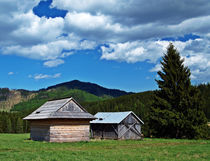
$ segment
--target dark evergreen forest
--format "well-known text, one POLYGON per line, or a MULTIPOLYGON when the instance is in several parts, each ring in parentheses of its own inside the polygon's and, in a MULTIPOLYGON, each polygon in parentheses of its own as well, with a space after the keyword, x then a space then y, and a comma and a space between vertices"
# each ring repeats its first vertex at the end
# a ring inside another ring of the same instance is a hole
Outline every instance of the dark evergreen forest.
POLYGON ((0 112, 0 133, 25 133, 30 131, 28 121, 25 121, 22 119, 25 115, 26 114, 25 111, 23 112, 0 112))
MULTIPOLYGON (((154 91, 146 91, 148 92, 144 92, 133 94, 122 96, 116 98, 112 98, 105 100, 100 100, 91 102, 83 101, 82 99, 78 102, 84 107, 91 113, 94 114, 101 111, 132 111, 136 113, 145 123, 143 126, 143 132, 145 136, 149 136, 150 130, 148 125, 149 117, 149 108, 150 108, 153 101, 153 99, 154 91)), ((20 111, 14 112, 16 111, 8 112, 0 112, 0 132, 3 133, 9 133, 28 132, 30 131, 29 124, 27 121, 20 120, 29 114, 34 110, 40 106, 40 104, 35 101, 34 106, 32 101, 29 103, 32 104, 30 107, 27 103, 25 107, 24 108, 24 103, 21 103, 22 107, 20 111), (21 126, 20 131, 17 130, 17 122, 19 118, 19 121, 18 126, 21 126), (32 107, 34 108, 29 108, 32 107), (11 122, 11 127, 10 125, 11 122)), ((203 109, 205 114, 209 121, 210 121, 210 84, 202 84, 197 86, 196 86, 200 91, 203 98, 203 109)), ((73 95, 69 95, 70 98, 73 95)), ((55 97, 59 99, 59 96, 55 97)))

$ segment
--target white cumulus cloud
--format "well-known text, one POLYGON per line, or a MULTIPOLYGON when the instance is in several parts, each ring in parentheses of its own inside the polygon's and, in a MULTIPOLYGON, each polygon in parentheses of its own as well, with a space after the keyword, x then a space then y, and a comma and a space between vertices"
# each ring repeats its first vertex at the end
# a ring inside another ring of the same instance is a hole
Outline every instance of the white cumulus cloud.
POLYGON ((74 35, 69 35, 71 36, 62 38, 64 37, 59 38, 54 41, 46 43, 29 46, 13 45, 5 47, 2 48, 3 51, 1 52, 4 54, 14 54, 34 59, 43 60, 49 60, 56 59, 60 57, 63 57, 63 55, 62 51, 65 50, 75 50, 92 49, 94 48, 96 44, 92 41, 85 40, 85 42, 81 41, 76 37, 72 36, 74 35))
POLYGON ((116 43, 111 43, 107 45, 105 45, 101 47, 102 51, 102 54, 101 59, 112 60, 120 61, 129 63, 133 63, 147 61, 151 63, 156 63, 157 60, 162 56, 164 51, 169 43, 170 42, 164 41, 139 41, 132 41, 134 42, 116 43))
POLYGON ((14 72, 9 72, 8 75, 14 75, 14 72))
POLYGON ((57 78, 61 76, 61 73, 57 73, 53 75, 45 74, 35 74, 34 76, 30 75, 29 74, 29 78, 32 78, 36 80, 44 79, 48 79, 57 78))
MULTIPOLYGON (((126 63, 146 62, 154 64, 154 68, 150 71, 156 71, 160 68, 158 64, 161 57, 166 50, 169 41, 161 41, 165 38, 173 38, 182 37, 187 34, 192 34, 201 37, 194 40, 188 40, 184 42, 177 40, 173 42, 185 60, 185 64, 190 67, 192 74, 192 78, 201 81, 210 80, 210 46, 210 0, 191 0, 173 1, 163 0, 159 1, 155 0, 148 1, 144 0, 139 1, 129 0, 53 0, 51 7, 55 7, 59 9, 64 9, 68 11, 64 18, 60 17, 51 18, 39 17, 33 13, 33 9, 41 0, 35 0, 31 1, 25 0, 0 0, 0 54, 18 55, 19 56, 45 61, 44 65, 50 67, 57 66, 63 63, 66 57, 75 53, 79 50, 94 49, 101 47, 102 54, 100 59, 128 62, 126 63)), ((47 77, 50 75, 37 75, 37 78, 47 77)))
POLYGON ((51 60, 44 62, 44 66, 49 67, 57 67, 57 66, 62 64, 65 62, 63 60, 59 59, 54 59, 56 60, 51 60))

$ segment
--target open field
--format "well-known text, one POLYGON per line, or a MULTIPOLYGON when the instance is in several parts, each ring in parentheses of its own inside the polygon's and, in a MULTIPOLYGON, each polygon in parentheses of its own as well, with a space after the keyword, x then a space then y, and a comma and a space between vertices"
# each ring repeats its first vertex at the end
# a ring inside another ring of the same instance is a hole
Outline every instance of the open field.
POLYGON ((134 140, 121 141, 113 140, 92 140, 89 142, 65 143, 56 143, 40 142, 28 140, 30 134, 0 134, 0 160, 2 161, 7 160, 11 161, 12 160, 48 160, 53 161, 57 160, 61 161, 66 160, 88 160, 101 161, 114 160, 112 161, 121 160, 135 160, 133 161, 142 160, 196 160, 210 160, 210 140, 188 140, 166 139, 154 139, 134 140))

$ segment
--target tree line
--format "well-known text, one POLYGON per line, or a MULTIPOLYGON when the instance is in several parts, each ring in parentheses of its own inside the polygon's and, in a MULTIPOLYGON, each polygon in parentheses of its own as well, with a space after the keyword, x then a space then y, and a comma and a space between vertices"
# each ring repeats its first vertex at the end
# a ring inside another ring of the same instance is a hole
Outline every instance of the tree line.
POLYGON ((28 121, 21 119, 23 118, 23 114, 19 112, 6 112, 2 111, 4 112, 0 112, 0 133, 25 133, 30 131, 29 128, 30 128, 29 123, 28 121))

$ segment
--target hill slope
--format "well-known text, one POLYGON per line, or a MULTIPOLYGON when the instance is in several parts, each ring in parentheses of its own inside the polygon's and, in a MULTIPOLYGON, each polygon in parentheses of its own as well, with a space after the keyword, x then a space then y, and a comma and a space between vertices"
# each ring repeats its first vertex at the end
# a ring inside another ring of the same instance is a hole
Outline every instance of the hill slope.
MULTIPOLYGON (((145 92, 144 92, 128 95, 123 96, 116 98, 111 99, 98 102, 91 102, 83 103, 82 105, 87 108, 87 109, 90 113, 94 114, 100 111, 133 111, 140 117, 145 121, 146 120, 149 113, 149 109, 151 106, 153 98, 154 92, 155 91, 147 91, 145 92)), ((210 119, 210 84, 202 84, 196 87, 200 90, 200 92, 203 98, 203 109, 206 116, 209 121, 210 119)))
MULTIPOLYGON (((124 95, 131 94, 129 93, 124 91, 113 89, 111 89, 105 88, 93 83, 83 82, 77 80, 73 80, 73 81, 61 83, 47 88, 36 91, 30 91, 22 89, 20 90, 11 90, 7 88, 0 88, 0 110, 3 110, 8 111, 15 105, 21 102, 26 102, 31 99, 38 95, 35 99, 39 98, 42 94, 43 96, 41 97, 45 97, 45 100, 52 99, 60 99, 60 98, 73 96, 78 100, 90 102, 90 101, 94 101, 102 99, 116 97, 124 95), (81 90, 82 91, 86 92, 86 94, 82 94, 81 90), (75 89, 80 90, 78 91, 71 91, 75 89), (49 91, 53 91, 51 95, 49 91), (86 100, 83 98, 87 96, 86 100), (66 91, 70 90, 69 93, 66 91), (63 91, 61 90, 59 89, 63 89, 63 91), (92 96, 89 95, 92 94, 92 96), (57 92, 55 91, 58 90, 57 92), (73 95, 72 92, 74 93, 73 95)), ((23 108, 25 107, 21 107, 21 109, 23 108)))
MULTIPOLYGON (((87 108, 89 112, 93 113, 93 114, 99 111, 119 111, 132 110, 140 116, 143 117, 148 110, 151 104, 152 99, 153 91, 144 92, 133 94, 128 93, 124 91, 108 89, 92 83, 81 82, 76 80, 72 81, 66 82, 37 91, 17 90, 10 90, 6 88, 0 90, 0 109, 5 109, 9 110, 13 105, 12 111, 23 111, 26 109, 33 109, 37 108, 42 104, 48 100, 54 99, 58 99, 72 96, 81 103, 87 108), (109 99, 118 95, 124 95, 113 99, 109 99), (97 94, 97 95, 92 94, 87 91, 97 94), (131 94, 127 96, 126 94, 131 94)), ((203 104, 204 111, 208 119, 210 120, 210 84, 203 84, 198 86, 198 90, 199 89, 204 99, 203 104)))
POLYGON ((74 81, 66 82, 52 86, 48 87, 47 90, 56 88, 60 87, 64 87, 68 89, 77 89, 82 90, 95 95, 98 96, 102 96, 106 95, 114 97, 118 97, 123 95, 132 94, 121 90, 113 89, 111 89, 105 88, 96 84, 88 82, 82 82, 78 80, 72 80, 74 81))
POLYGON ((33 110, 39 107, 47 101, 50 100, 60 99, 64 98, 71 97, 75 98, 78 102, 92 102, 104 100, 109 98, 111 97, 99 97, 81 90, 75 89, 73 89, 69 90, 63 87, 62 88, 60 87, 61 88, 50 89, 38 92, 36 96, 33 97, 33 98, 26 101, 21 102, 17 104, 12 107, 11 111, 20 111, 29 110, 33 110))
POLYGON ((7 88, 0 88, 0 110, 7 111, 9 111, 12 107, 13 106, 16 104, 17 104, 22 101, 26 101, 34 97, 35 96, 35 92, 33 92, 25 90, 11 90, 7 88))

